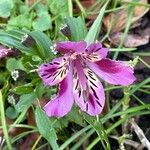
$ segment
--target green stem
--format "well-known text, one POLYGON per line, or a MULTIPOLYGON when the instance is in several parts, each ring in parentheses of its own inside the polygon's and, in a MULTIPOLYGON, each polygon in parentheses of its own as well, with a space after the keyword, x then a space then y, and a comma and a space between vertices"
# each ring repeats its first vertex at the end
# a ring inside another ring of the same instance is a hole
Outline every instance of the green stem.
POLYGON ((69 14, 70 17, 73 17, 73 9, 72 0, 68 0, 68 4, 69 14))
POLYGON ((35 150, 36 147, 40 140, 41 140, 42 136, 40 135, 37 139, 32 147, 32 149, 30 150, 35 150))
POLYGON ((4 135, 4 137, 5 139, 9 150, 12 150, 11 141, 10 143, 8 132, 6 121, 4 107, 2 95, 1 90, 0 92, 0 109, 1 117, 0 115, 1 119, 2 127, 4 135))
POLYGON ((86 12, 84 8, 80 2, 79 0, 75 0, 75 1, 82 13, 84 17, 86 16, 86 12))

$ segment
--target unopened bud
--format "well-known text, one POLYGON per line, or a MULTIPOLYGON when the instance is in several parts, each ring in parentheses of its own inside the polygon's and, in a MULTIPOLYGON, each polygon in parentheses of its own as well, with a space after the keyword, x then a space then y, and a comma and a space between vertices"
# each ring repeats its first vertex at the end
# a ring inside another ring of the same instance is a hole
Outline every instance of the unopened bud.
POLYGON ((71 35, 71 31, 68 25, 66 23, 60 30, 64 36, 65 34, 66 37, 70 37, 71 35))
POLYGON ((21 41, 22 44, 27 47, 30 47, 34 46, 36 42, 35 41, 30 35, 26 34, 25 37, 24 35, 21 41))

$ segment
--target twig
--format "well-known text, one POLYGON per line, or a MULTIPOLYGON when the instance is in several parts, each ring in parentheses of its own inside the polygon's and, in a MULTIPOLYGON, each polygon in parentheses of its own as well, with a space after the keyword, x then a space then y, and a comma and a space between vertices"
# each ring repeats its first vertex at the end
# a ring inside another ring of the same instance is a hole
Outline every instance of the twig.
POLYGON ((131 127, 134 131, 138 137, 144 147, 145 147, 149 150, 150 150, 150 143, 144 134, 144 133, 134 120, 133 118, 131 121, 131 127))

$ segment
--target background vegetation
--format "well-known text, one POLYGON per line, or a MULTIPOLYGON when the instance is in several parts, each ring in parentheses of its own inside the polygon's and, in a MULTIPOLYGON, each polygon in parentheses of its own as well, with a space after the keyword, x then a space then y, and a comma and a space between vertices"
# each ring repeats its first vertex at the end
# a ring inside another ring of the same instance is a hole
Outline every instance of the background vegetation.
POLYGON ((33 0, 0 0, 0 43, 4 50, 9 48, 9 53, 4 57, 0 56, 0 115, 1 119, 0 124, 0 143, 1 149, 26 149, 38 150, 49 149, 59 150, 68 149, 72 150, 81 149, 89 150, 94 149, 99 150, 103 149, 108 150, 127 149, 131 150, 135 149, 140 150, 145 148, 150 149, 150 125, 149 121, 150 107, 150 64, 149 66, 150 46, 149 42, 150 34, 150 3, 146 0, 68 0, 41 0, 37 1, 33 0), (68 115, 60 119, 52 118, 48 118, 41 108, 45 105, 45 104, 57 91, 57 87, 52 87, 46 88, 38 76, 36 71, 39 65, 50 60, 56 56, 50 48, 57 41, 69 40, 60 30, 66 23, 71 31, 70 40, 77 41, 86 38, 87 41, 92 42, 97 39, 102 42, 104 46, 110 48, 109 57, 112 58, 126 61, 135 68, 135 75, 137 79, 135 83, 128 87, 114 86, 104 83, 107 103, 103 113, 98 117, 91 117, 81 111, 75 106, 68 115))

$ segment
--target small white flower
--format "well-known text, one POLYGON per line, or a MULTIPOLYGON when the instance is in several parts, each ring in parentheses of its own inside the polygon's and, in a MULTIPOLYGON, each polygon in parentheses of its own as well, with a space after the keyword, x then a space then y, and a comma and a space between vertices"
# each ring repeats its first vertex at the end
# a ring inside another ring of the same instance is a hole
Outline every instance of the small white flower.
POLYGON ((16 71, 11 72, 11 75, 15 82, 18 78, 19 76, 19 71, 18 70, 14 70, 16 71))
POLYGON ((13 95, 9 95, 7 99, 10 104, 15 105, 16 103, 16 101, 13 95))
POLYGON ((54 45, 50 46, 51 51, 55 56, 58 52, 56 50, 56 44, 52 44, 54 45))

